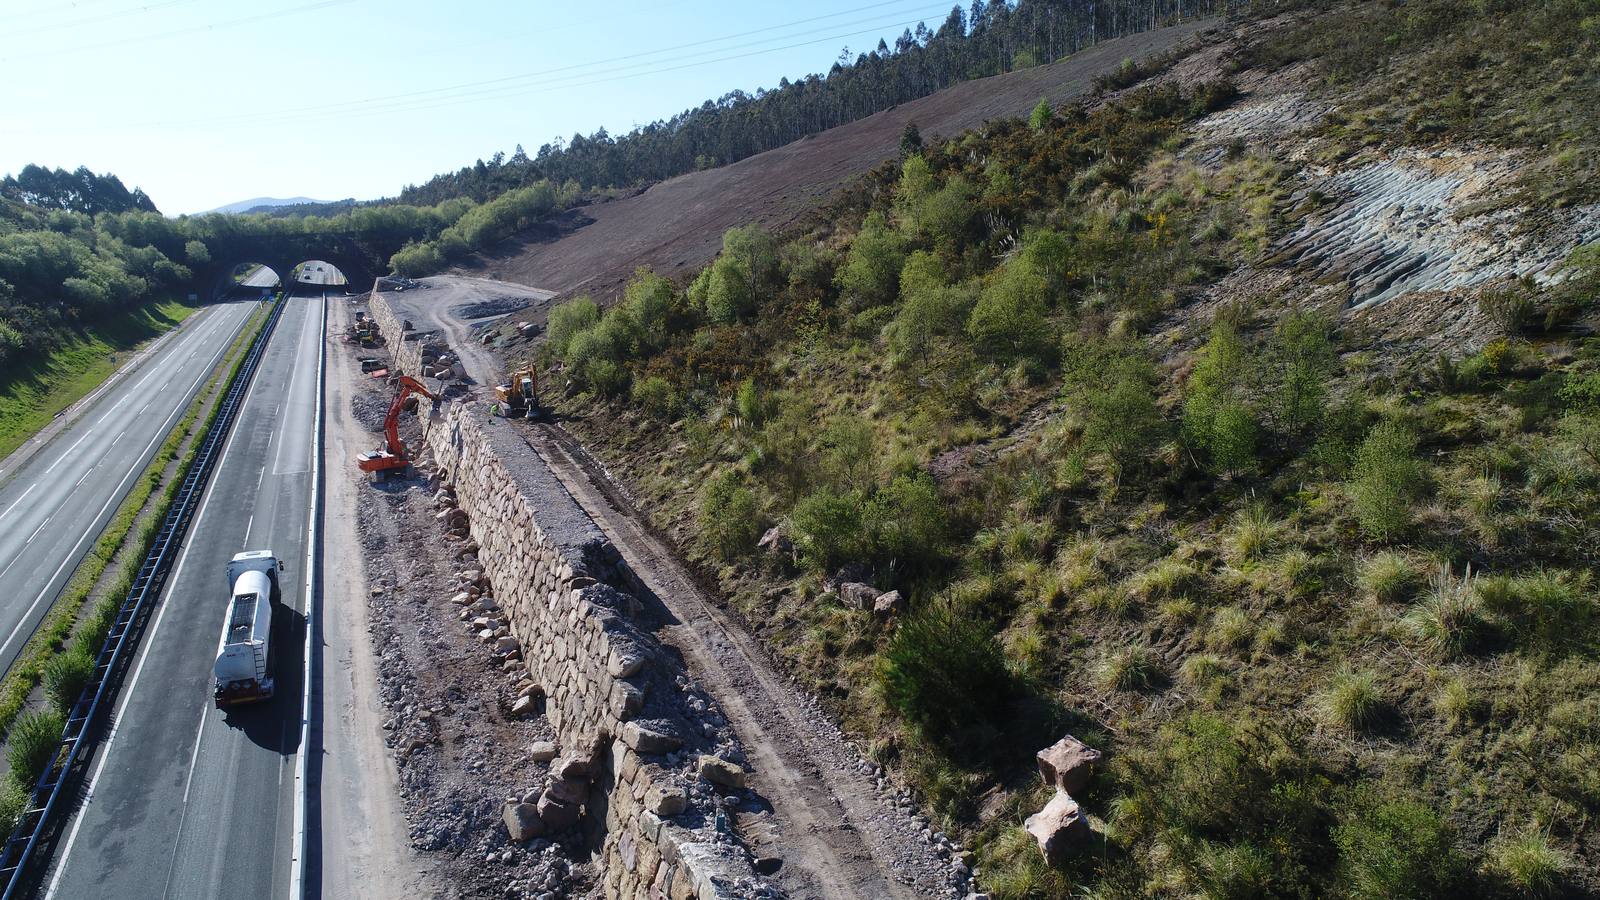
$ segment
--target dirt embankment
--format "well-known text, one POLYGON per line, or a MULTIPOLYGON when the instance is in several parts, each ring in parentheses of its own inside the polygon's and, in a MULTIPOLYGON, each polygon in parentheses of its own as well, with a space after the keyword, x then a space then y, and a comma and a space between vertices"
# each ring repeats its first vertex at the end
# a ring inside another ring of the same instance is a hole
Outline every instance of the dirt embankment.
MULTIPOLYGON (((708 261, 718 252, 725 229, 754 222, 778 230, 799 218, 844 184, 896 155, 905 125, 916 123, 925 140, 956 135, 991 119, 1024 116, 1044 97, 1056 105, 1077 100, 1090 93, 1095 78, 1114 70, 1126 59, 1138 59, 1170 51, 1197 36, 1216 20, 1201 20, 1105 42, 1056 63, 965 83, 727 166, 672 178, 632 197, 572 211, 548 231, 525 236, 516 245, 486 256, 474 267, 495 277, 565 294, 588 293, 606 304, 638 266, 647 266, 669 277, 685 275, 708 261)), ((519 317, 542 322, 543 310, 519 317)))

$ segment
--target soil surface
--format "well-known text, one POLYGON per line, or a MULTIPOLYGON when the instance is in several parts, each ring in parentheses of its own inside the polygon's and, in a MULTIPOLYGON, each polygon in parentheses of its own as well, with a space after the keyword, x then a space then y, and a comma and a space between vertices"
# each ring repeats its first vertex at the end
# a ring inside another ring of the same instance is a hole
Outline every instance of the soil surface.
MULTIPOLYGON (((1115 70, 1126 59, 1139 59, 1173 50, 1218 23, 1210 18, 1104 42, 1055 63, 968 82, 723 167, 683 175, 658 184, 635 196, 573 210, 546 228, 529 233, 479 260, 473 270, 566 295, 588 293, 605 305, 613 300, 636 267, 647 266, 668 277, 684 277, 714 257, 728 228, 754 222, 776 231, 796 221, 846 183, 896 155, 905 126, 915 122, 925 141, 955 136, 990 119, 1026 116, 1042 97, 1057 105, 1081 99, 1092 90, 1094 78, 1115 70)), ((516 317, 542 323, 546 308, 536 307, 516 317)))

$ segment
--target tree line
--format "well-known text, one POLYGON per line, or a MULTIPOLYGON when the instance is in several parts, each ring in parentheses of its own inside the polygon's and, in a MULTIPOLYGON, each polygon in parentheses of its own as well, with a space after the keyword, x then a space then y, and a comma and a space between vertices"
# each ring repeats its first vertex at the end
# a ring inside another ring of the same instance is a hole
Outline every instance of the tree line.
POLYGON ((936 29, 922 24, 851 59, 847 49, 825 75, 814 73, 793 82, 784 77, 774 89, 738 90, 615 138, 603 129, 543 144, 531 157, 519 144, 509 157, 502 153, 402 190, 400 202, 428 204, 459 196, 481 201, 538 180, 573 181, 586 188, 628 186, 657 181, 699 169, 725 165, 930 94, 962 81, 999 74, 1056 60, 1097 41, 1148 30, 1176 20, 1215 14, 1246 4, 1242 0, 974 0, 969 8, 955 6, 936 29))

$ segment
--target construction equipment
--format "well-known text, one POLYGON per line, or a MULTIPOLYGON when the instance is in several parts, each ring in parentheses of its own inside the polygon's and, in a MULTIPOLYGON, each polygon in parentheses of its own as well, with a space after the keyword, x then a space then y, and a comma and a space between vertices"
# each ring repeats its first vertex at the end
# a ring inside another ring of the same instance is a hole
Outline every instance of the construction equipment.
POLYGON ((227 576, 231 589, 231 597, 214 667, 215 682, 214 699, 218 708, 236 704, 270 699, 274 695, 275 681, 273 676, 272 609, 276 599, 278 587, 277 576, 284 566, 270 550, 237 553, 227 566, 227 576))
POLYGON ((534 418, 539 415, 540 407, 538 399, 538 383, 536 371, 531 367, 512 372, 508 383, 500 384, 495 387, 495 393, 508 418, 534 418))
POLYGON ((359 470, 381 475, 390 471, 403 469, 410 464, 406 446, 399 436, 398 429, 399 416, 411 394, 416 393, 434 400, 439 399, 414 377, 402 375, 400 379, 400 389, 386 415, 385 424, 386 441, 383 447, 358 455, 357 459, 359 470))

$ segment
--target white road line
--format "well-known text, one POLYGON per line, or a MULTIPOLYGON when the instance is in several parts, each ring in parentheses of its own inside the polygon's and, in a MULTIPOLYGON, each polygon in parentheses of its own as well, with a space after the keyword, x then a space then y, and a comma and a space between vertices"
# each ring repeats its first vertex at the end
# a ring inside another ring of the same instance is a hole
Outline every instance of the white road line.
POLYGON ((79 445, 90 436, 90 433, 85 433, 64 452, 46 469, 44 474, 48 474, 54 471, 56 467, 76 450, 79 445))
POLYGON ((75 484, 74 487, 80 487, 95 470, 95 466, 85 471, 75 484))
POLYGON ((36 529, 25 542, 25 544, 31 544, 31 542, 43 529, 49 522, 53 516, 48 516, 36 529))
POLYGON ((245 540, 245 545, 249 546, 249 536, 253 526, 253 514, 248 518, 246 531, 244 536, 245 540))
MULTIPOLYGON (((197 764, 200 747, 202 741, 206 717, 209 712, 208 707, 202 706, 202 710, 191 755, 191 761, 186 778, 183 800, 184 804, 188 803, 193 777, 197 764)), ((181 820, 179 832, 181 833, 181 820)))
POLYGON ((30 485, 18 499, 8 506, 4 513, 0 513, 0 519, 2 519, 7 515, 18 505, 37 487, 37 483, 30 485))
POLYGON ((327 326, 327 295, 324 291, 316 348, 318 356, 310 470, 311 491, 307 523, 305 590, 305 637, 303 659, 303 688, 300 737, 296 758, 293 831, 289 892, 290 900, 305 900, 304 868, 307 852, 307 761, 310 754, 309 737, 313 698, 312 660, 319 638, 315 625, 317 569, 320 557, 319 539, 322 445, 325 399, 325 374, 327 326))
MULTIPOLYGON (((79 806, 66 842, 57 858, 56 868, 46 892, 47 899, 55 896, 67 867, 67 862, 77 839, 100 778, 112 753, 119 732, 120 718, 113 709, 112 726, 101 749, 101 755, 90 778, 87 789, 79 806)), ((122 696, 124 708, 136 689, 146 662, 169 605, 161 601, 155 618, 143 640, 144 646, 122 696)), ((205 515, 210 509, 210 498, 220 479, 213 476, 204 492, 190 532, 191 537, 198 529, 205 515)), ((167 584, 176 584, 187 561, 191 541, 187 538, 167 584)), ((233 428, 223 447, 223 460, 230 455, 233 442, 242 429, 233 428)), ((207 369, 215 368, 215 361, 207 369)))
POLYGON ((126 433, 125 429, 124 431, 119 433, 113 440, 109 446, 114 446, 126 433))

